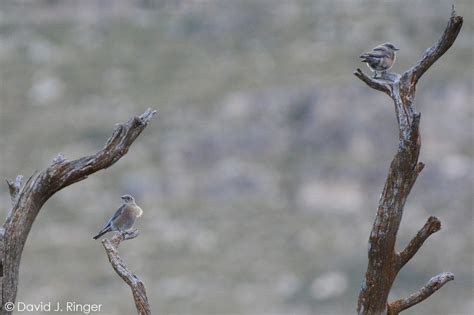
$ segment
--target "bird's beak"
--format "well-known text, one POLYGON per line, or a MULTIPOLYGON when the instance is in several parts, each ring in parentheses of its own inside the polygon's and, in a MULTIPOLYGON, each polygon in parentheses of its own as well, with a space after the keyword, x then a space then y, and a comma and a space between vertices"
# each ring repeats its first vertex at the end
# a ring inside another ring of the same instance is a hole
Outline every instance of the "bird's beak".
POLYGON ((126 198, 125 194, 124 196, 121 196, 122 201, 123 200, 127 199, 126 198))
POLYGON ((396 51, 399 51, 401 49, 394 47, 395 52, 396 51))

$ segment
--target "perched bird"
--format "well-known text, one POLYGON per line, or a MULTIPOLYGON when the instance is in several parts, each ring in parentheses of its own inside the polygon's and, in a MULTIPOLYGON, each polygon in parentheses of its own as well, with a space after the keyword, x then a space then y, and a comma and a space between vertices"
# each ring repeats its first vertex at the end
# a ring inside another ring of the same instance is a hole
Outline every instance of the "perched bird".
POLYGON ((135 199, 130 195, 127 194, 120 197, 124 202, 121 206, 110 219, 104 227, 93 239, 97 239, 108 232, 114 231, 118 231, 121 233, 125 232, 131 229, 135 223, 136 219, 142 215, 143 211, 135 202, 135 199))
POLYGON ((372 51, 363 54, 359 57, 362 58, 361 62, 365 62, 370 69, 370 70, 374 72, 374 78, 378 77, 377 76, 377 71, 380 71, 382 75, 388 70, 392 67, 395 62, 396 58, 396 53, 399 49, 394 46, 393 44, 389 43, 385 43, 375 47, 372 51))

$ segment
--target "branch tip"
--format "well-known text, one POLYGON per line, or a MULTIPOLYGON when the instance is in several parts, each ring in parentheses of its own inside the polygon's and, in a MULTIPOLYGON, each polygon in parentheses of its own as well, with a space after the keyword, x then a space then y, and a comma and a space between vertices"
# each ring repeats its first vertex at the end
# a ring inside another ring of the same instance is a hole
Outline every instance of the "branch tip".
POLYGON ((7 179, 9 178, 5 178, 5 180, 8 186, 11 199, 13 205, 15 202, 20 190, 21 190, 23 178, 23 175, 17 175, 14 182, 9 180, 7 179))
POLYGON ((142 123, 147 124, 153 117, 157 112, 157 110, 153 110, 150 108, 148 108, 143 114, 138 117, 142 123))
POLYGON ((444 272, 440 274, 431 278, 426 285, 416 292, 412 294, 406 298, 397 300, 393 302, 388 304, 388 310, 387 314, 392 315, 397 315, 402 311, 411 307, 421 302, 426 299, 443 286, 448 282, 454 280, 454 275, 450 272, 444 272))
POLYGON ((420 163, 417 163, 415 167, 415 171, 417 175, 420 174, 423 169, 424 169, 425 165, 423 162, 418 162, 420 163))
POLYGON ((427 223, 431 228, 433 232, 434 233, 440 230, 441 230, 442 224, 441 226, 441 222, 437 217, 433 216, 430 216, 428 219, 427 223))
POLYGON ((445 54, 455 41, 462 27, 463 21, 463 16, 458 16, 455 10, 454 4, 453 4, 450 18, 442 36, 429 48, 424 52, 421 58, 413 67, 406 71, 403 77, 408 79, 415 84, 421 77, 441 56, 445 54))
POLYGON ((428 237, 442 229, 441 228, 441 222, 438 218, 434 216, 430 216, 424 225, 413 238, 406 247, 405 249, 398 254, 399 260, 398 266, 398 270, 400 270, 417 252, 421 247, 428 237))

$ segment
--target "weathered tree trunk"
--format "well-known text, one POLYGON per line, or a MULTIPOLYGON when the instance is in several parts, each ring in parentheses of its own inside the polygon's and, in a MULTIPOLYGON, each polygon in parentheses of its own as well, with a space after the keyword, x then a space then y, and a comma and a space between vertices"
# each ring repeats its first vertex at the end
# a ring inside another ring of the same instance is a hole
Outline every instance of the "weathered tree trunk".
POLYGON ((449 49, 454 42, 462 26, 463 20, 462 16, 457 16, 453 7, 452 14, 444 33, 438 41, 425 52, 420 61, 401 76, 393 73, 384 75, 382 79, 374 79, 367 76, 359 68, 354 74, 372 88, 384 92, 390 96, 394 102, 399 131, 399 145, 398 150, 390 166, 387 179, 380 199, 378 209, 369 240, 368 267, 359 297, 357 307, 357 314, 395 314, 424 300, 447 282, 454 279, 453 273, 443 273, 431 279, 425 287, 407 298, 388 303, 388 297, 393 283, 399 271, 416 253, 426 239, 441 228, 441 222, 435 217, 430 217, 424 226, 402 252, 396 253, 395 248, 397 234, 402 217, 405 202, 417 178, 425 165, 418 161, 421 143, 419 131, 420 113, 416 112, 415 103, 416 84, 426 70, 449 49))
POLYGON ((46 201, 55 193, 65 187, 87 178, 87 176, 112 165, 128 152, 131 145, 144 129, 156 112, 148 108, 141 116, 132 118, 128 122, 118 125, 102 150, 93 155, 87 156, 71 161, 67 161, 62 154, 59 154, 48 168, 31 176, 23 186, 22 183, 22 175, 17 176, 15 182, 7 181, 12 201, 12 207, 0 232, 1 291, 2 305, 0 314, 12 314, 11 310, 4 309, 5 303, 14 303, 16 299, 20 264, 22 252, 30 230, 37 215, 46 201))

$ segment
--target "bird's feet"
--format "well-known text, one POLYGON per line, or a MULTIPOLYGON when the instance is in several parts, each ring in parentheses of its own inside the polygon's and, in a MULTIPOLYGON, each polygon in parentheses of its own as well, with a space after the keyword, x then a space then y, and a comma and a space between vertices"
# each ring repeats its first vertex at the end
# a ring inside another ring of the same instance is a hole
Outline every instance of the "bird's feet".
POLYGON ((139 234, 137 229, 133 229, 135 230, 127 231, 121 231, 122 236, 124 240, 127 240, 132 239, 138 236, 139 234))
POLYGON ((386 71, 384 73, 383 71, 381 78, 379 78, 389 82, 394 82, 399 81, 401 76, 399 74, 386 71))

